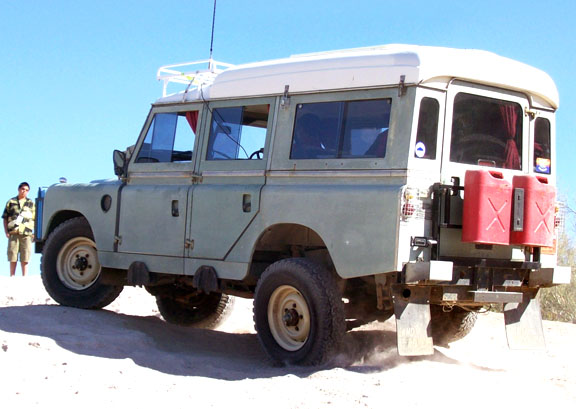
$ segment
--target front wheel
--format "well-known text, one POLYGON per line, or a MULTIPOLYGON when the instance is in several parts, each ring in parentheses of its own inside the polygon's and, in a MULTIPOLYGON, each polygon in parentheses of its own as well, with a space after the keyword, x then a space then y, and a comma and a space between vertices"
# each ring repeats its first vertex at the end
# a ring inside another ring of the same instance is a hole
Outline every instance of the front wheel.
POLYGON ((254 321, 259 340, 264 350, 275 364, 316 365, 325 363, 338 351, 345 331, 344 308, 334 276, 323 267, 307 259, 294 258, 279 261, 268 267, 260 279, 256 289, 254 303, 254 321))
POLYGON ((46 290, 53 299, 62 305, 87 309, 95 309, 102 308, 114 301, 122 291, 123 286, 106 285, 101 283, 101 268, 96 247, 91 229, 85 218, 75 218, 67 221, 58 226, 49 236, 44 247, 41 265, 41 274, 43 283, 46 290))

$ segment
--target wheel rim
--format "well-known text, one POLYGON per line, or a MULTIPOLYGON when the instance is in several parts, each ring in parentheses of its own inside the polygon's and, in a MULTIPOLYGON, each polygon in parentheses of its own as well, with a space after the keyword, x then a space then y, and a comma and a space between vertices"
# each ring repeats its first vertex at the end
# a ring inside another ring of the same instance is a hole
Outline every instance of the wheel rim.
POLYGON ((60 281, 67 287, 74 290, 82 290, 88 288, 98 279, 101 269, 98 259, 95 243, 90 239, 83 237, 78 237, 70 240, 63 246, 58 255, 57 262, 57 271, 60 281))
POLYGON ((296 351, 303 347, 309 337, 310 331, 310 313, 306 301, 300 292, 296 288, 286 285, 277 288, 272 294, 268 306, 268 321, 272 335, 278 344, 287 351, 296 351))

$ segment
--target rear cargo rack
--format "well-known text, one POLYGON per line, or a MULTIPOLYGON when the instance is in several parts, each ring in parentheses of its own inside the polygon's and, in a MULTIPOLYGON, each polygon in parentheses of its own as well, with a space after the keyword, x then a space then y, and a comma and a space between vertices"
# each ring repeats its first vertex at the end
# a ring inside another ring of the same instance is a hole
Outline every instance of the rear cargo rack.
POLYGON ((216 61, 211 59, 190 62, 163 66, 158 69, 157 78, 159 81, 163 81, 163 97, 167 96, 167 88, 170 83, 181 84, 186 85, 184 93, 203 85, 211 84, 218 74, 234 65, 216 61), (200 66, 208 63, 208 68, 200 68, 200 66))

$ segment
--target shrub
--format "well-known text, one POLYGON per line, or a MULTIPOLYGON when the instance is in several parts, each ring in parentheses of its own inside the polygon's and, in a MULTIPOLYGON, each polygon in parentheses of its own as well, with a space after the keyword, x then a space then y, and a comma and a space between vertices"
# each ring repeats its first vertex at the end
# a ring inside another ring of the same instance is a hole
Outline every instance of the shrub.
POLYGON ((562 285, 550 288, 545 288, 540 291, 540 300, 543 319, 550 320, 576 323, 576 251, 572 240, 565 234, 561 234, 558 240, 558 265, 565 266, 570 266, 572 269, 570 285, 562 285))

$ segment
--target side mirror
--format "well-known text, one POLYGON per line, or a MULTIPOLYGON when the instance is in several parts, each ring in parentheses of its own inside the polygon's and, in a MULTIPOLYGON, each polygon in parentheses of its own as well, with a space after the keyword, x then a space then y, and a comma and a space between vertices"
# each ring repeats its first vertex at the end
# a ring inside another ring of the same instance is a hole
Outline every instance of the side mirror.
POLYGON ((126 158, 126 153, 122 151, 116 150, 114 150, 113 155, 114 171, 115 175, 120 177, 124 175, 125 173, 127 163, 126 158))

